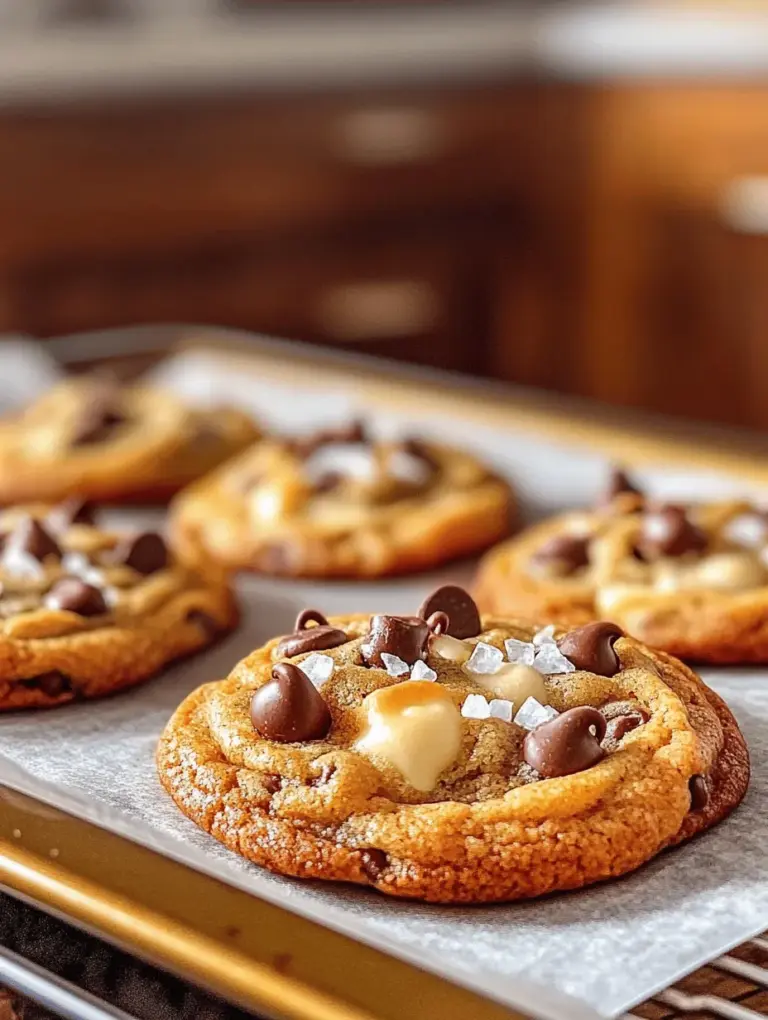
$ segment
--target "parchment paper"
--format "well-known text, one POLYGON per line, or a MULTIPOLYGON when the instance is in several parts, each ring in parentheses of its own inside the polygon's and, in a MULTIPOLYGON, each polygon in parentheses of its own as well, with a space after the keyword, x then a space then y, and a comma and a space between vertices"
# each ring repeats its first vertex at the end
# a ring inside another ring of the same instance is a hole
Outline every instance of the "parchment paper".
MULTIPOLYGON (((328 612, 371 611, 410 612, 441 578, 469 581, 473 564, 461 564, 426 577, 361 585, 302 583, 249 579, 239 585, 245 608, 242 629, 221 646, 137 690, 97 703, 84 704, 45 714, 22 713, 0 718, 0 783, 30 793, 243 888, 534 1015, 550 1018, 616 1015, 768 925, 768 875, 764 852, 768 835, 768 670, 705 671, 706 680, 727 699, 743 728, 752 752, 755 776, 744 804, 727 822, 688 845, 663 855, 627 878, 587 890, 509 906, 447 908, 390 901, 367 890, 278 878, 244 862, 182 817, 156 781, 152 754, 159 732, 182 697, 200 683, 226 675, 234 662, 270 636, 289 630, 297 610, 310 604, 328 612)), ((529 517, 591 497, 603 480, 605 464, 589 451, 558 447, 515 432, 496 433, 433 417, 418 428, 477 448, 518 482, 529 517)), ((348 393, 301 393, 271 384, 255 388, 250 379, 246 397, 271 421, 292 425, 343 416, 353 403, 348 393)), ((652 490, 669 495, 720 495, 739 487, 717 476, 675 474, 660 470, 637 474, 652 490)), ((244 386, 222 380, 201 355, 192 355, 173 370, 179 388, 209 396, 244 386)), ((403 428, 403 420, 376 412, 383 429, 403 428)))

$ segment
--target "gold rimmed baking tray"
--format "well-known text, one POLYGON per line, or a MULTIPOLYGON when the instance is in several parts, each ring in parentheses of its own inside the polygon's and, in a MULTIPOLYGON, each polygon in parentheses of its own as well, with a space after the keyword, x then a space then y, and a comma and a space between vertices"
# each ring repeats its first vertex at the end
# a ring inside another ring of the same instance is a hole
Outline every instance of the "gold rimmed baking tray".
MULTIPOLYGON (((12 893, 257 1012, 278 1017, 387 1020, 416 1014, 423 1020, 508 1017, 518 1015, 484 997, 210 877, 65 812, 0 786, 0 885, 12 893)), ((311 380, 316 386, 354 386, 355 399, 376 409, 418 405, 422 413, 450 408, 452 415, 485 426, 509 428, 640 463, 655 461, 716 470, 768 482, 768 449, 758 438, 718 430, 641 420, 503 386, 452 379, 444 374, 411 370, 226 331, 186 328, 173 334, 179 348, 204 350, 243 374, 279 380, 311 380)), ((77 360, 90 338, 57 341, 52 348, 66 360, 77 360)), ((113 347, 102 337, 103 350, 113 347)))

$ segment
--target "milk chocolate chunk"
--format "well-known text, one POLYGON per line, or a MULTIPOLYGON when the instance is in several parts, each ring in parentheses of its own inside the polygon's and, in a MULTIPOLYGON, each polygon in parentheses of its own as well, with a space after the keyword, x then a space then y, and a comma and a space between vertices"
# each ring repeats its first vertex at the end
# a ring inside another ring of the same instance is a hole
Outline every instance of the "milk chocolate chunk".
POLYGON ((255 729, 264 738, 278 742, 302 742, 320 739, 328 734, 332 724, 332 717, 325 701, 306 675, 298 666, 287 663, 277 663, 272 670, 272 679, 255 692, 251 700, 251 719, 255 729))
POLYGON ((278 657, 293 657, 306 652, 327 650, 345 643, 348 639, 345 632, 329 624, 327 619, 321 612, 311 609, 307 609, 298 614, 293 633, 283 638, 277 647, 276 652, 278 657), (318 625, 313 627, 307 625, 313 622, 318 625))
POLYGON ((111 436, 116 426, 124 423, 126 419, 119 406, 119 387, 113 382, 105 380, 98 380, 88 398, 83 405, 70 437, 70 443, 74 446, 87 445, 102 442, 111 436))
POLYGON ((690 811, 699 811, 706 807, 709 802, 710 796, 709 786, 706 778, 701 775, 693 775, 689 781, 689 788, 691 799, 690 811))
POLYGON ((364 660, 370 666, 386 668, 381 656, 383 652, 398 657, 411 666, 418 660, 424 658, 430 631, 426 622, 418 617, 404 617, 381 615, 376 615, 371 618, 369 632, 361 649, 364 660))
POLYGON ((625 494, 643 496, 642 492, 633 482, 624 470, 614 467, 611 471, 606 488, 599 502, 603 505, 610 504, 617 496, 625 494))
POLYGON ((568 632, 557 644, 561 652, 579 670, 584 670, 601 676, 612 677, 620 670, 621 665, 614 648, 615 641, 623 635, 623 630, 611 622, 599 621, 584 625, 568 632))
POLYGON ((149 575, 165 568, 169 565, 169 556, 166 544, 162 536, 154 532, 146 532, 136 536, 125 539, 115 549, 113 561, 130 567, 142 575, 149 575))
POLYGON ((57 582, 46 597, 46 603, 49 608, 69 611, 84 617, 90 617, 104 614, 109 611, 101 590, 77 578, 68 577, 57 582))
POLYGON ((478 607, 468 592, 459 586, 448 584, 440 587, 425 599, 418 611, 418 616, 426 620, 437 612, 446 614, 449 621, 447 631, 443 631, 451 636, 462 639, 476 636, 481 633, 482 627, 478 607))
POLYGON ((293 451, 300 457, 307 458, 324 446, 332 444, 365 444, 370 441, 363 420, 355 419, 346 425, 324 429, 304 438, 294 440, 291 444, 293 451))
POLYGON ((690 553, 699 553, 707 546, 707 536, 702 530, 690 521, 684 508, 672 505, 667 505, 648 511, 644 516, 638 546, 641 553, 651 559, 661 557, 675 557, 690 553))
POLYGON ((26 554, 41 562, 49 556, 61 557, 61 549, 41 523, 32 517, 25 517, 20 520, 7 540, 6 545, 26 554))
POLYGON ((361 852, 361 864, 364 872, 371 881, 375 882, 386 868, 388 864, 388 858, 385 852, 377 848, 369 848, 361 852))
POLYGON ((59 671, 51 671, 20 681, 21 685, 30 690, 39 690, 49 697, 58 697, 73 690, 72 684, 69 678, 59 671))
POLYGON ((439 462, 429 449, 425 443, 416 438, 407 438, 402 441, 401 446, 402 450, 407 454, 419 460, 429 468, 433 472, 439 468, 439 462))
POLYGON ((45 519, 52 529, 58 532, 65 531, 74 524, 94 525, 95 521, 96 504, 77 496, 71 496, 50 510, 45 519))
POLYGON ((562 575, 568 575, 589 564, 589 536, 583 536, 568 534, 554 535, 533 554, 533 561, 540 566, 562 575))
POLYGON ((587 706, 580 706, 566 711, 549 722, 537 727, 526 736, 523 745, 524 761, 545 778, 565 776, 585 770, 597 764, 606 754, 600 743, 605 736, 607 723, 604 717, 597 709, 587 706))
POLYGON ((615 717, 617 718, 608 719, 604 743, 618 744, 627 734, 647 722, 647 714, 639 711, 615 717))

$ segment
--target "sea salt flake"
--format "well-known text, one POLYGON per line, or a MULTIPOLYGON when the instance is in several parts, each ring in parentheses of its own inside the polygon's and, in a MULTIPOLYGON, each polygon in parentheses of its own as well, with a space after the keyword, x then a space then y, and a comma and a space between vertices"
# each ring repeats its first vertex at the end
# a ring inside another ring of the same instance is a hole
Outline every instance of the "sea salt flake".
POLYGON ((437 677, 437 673, 427 665, 428 664, 419 658, 414 664, 411 670, 410 677, 413 680, 432 681, 436 681, 437 677))
POLYGON ((504 699, 491 699, 489 707, 490 713, 490 717, 499 719, 508 723, 512 721, 514 705, 511 701, 504 699))
POLYGON ((399 657, 390 653, 382 652, 381 657, 387 672, 390 676, 395 677, 401 676, 409 673, 410 669, 409 664, 399 657))
POLYGON ((556 717, 559 713, 551 706, 542 705, 538 700, 532 697, 528 697, 518 711, 514 718, 514 722, 519 726, 528 730, 532 730, 556 717))
POLYGON ((114 609, 120 600, 120 594, 117 588, 111 587, 103 587, 101 590, 105 602, 109 608, 114 609))
POLYGON ((485 697, 478 694, 470 694, 466 698, 461 707, 461 715, 466 718, 475 719, 485 719, 490 717, 490 707, 485 697))
POLYGON ((575 670, 575 666, 561 653, 555 644, 540 647, 534 660, 533 666, 540 672, 546 675, 567 673, 575 670))
POLYGON ((537 648, 534 644, 511 638, 505 640, 505 646, 509 662, 517 664, 528 665, 533 665, 534 660, 537 648))
POLYGON ((11 545, 7 547, 2 557, 2 567, 8 574, 22 578, 38 579, 44 576, 45 572, 43 565, 33 556, 21 549, 11 545))
POLYGON ((61 563, 64 572, 78 577, 93 567, 87 556, 80 552, 67 552, 63 557, 61 563))
POLYGON ((768 541, 768 520, 757 513, 744 513, 730 520, 723 529, 723 537, 735 544, 748 548, 754 548, 765 545, 768 541))
POLYGON ((369 482, 375 477, 377 466, 370 447, 354 443, 331 443, 322 447, 311 455, 305 463, 305 470, 311 482, 317 482, 324 474, 337 473, 343 476, 369 482))
POLYGON ((496 673, 502 667, 504 656, 501 650, 483 642, 478 642, 466 664, 466 669, 471 672, 488 675, 496 673))
POLYGON ((334 671, 335 664, 333 658, 329 656, 316 653, 312 653, 301 663, 300 667, 317 689, 330 679, 334 671))
POLYGON ((555 641, 554 636, 555 626, 552 623, 537 632, 532 639, 534 645, 538 647, 554 644, 555 641))
POLYGON ((415 457, 404 450, 394 450, 387 459, 387 472, 393 477, 403 482, 418 485, 425 483, 429 478, 431 473, 429 467, 422 459, 415 457))

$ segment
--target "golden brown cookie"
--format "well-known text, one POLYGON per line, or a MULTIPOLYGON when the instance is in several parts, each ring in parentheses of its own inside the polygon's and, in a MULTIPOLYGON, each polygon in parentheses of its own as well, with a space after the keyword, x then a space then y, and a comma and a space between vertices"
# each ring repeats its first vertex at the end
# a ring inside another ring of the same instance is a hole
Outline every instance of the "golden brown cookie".
POLYGON ((104 501, 161 500, 248 446, 260 435, 251 419, 241 411, 225 408, 207 410, 191 409, 171 394, 140 385, 119 386, 114 380, 90 376, 63 381, 20 414, 0 422, 0 503, 53 502, 74 495, 104 501))
POLYGON ((271 641, 238 664, 227 679, 205 685, 187 697, 168 724, 157 751, 160 780, 184 813, 225 845, 254 862, 285 875, 364 883, 390 895, 450 903, 505 901, 579 887, 632 871, 664 848, 721 820, 739 803, 748 785, 749 763, 745 744, 728 709, 689 669, 601 622, 571 633, 484 617, 469 637, 474 606, 453 587, 428 600, 429 617, 353 616, 328 620, 313 610, 299 616, 294 634, 271 641))
POLYGON ((206 647, 237 624, 237 611, 233 597, 221 573, 205 574, 176 560, 158 533, 118 534, 96 526, 91 507, 75 499, 48 510, 38 505, 0 512, 0 710, 60 705, 77 699, 102 696, 150 678, 173 659, 206 647))
POLYGON ((508 533, 511 507, 510 486, 468 454, 442 445, 415 441, 374 442, 357 423, 343 429, 328 430, 300 441, 268 439, 181 494, 172 507, 172 536, 187 556, 211 559, 228 567, 289 576, 324 577, 368 577, 417 571, 483 549, 508 533))
POLYGON ((742 500, 694 505, 647 504, 636 494, 622 493, 593 511, 562 514, 536 525, 489 552, 480 564, 475 592, 479 604, 485 612, 550 618, 571 623, 609 617, 643 642, 691 661, 718 663, 768 662, 768 516, 742 500))

